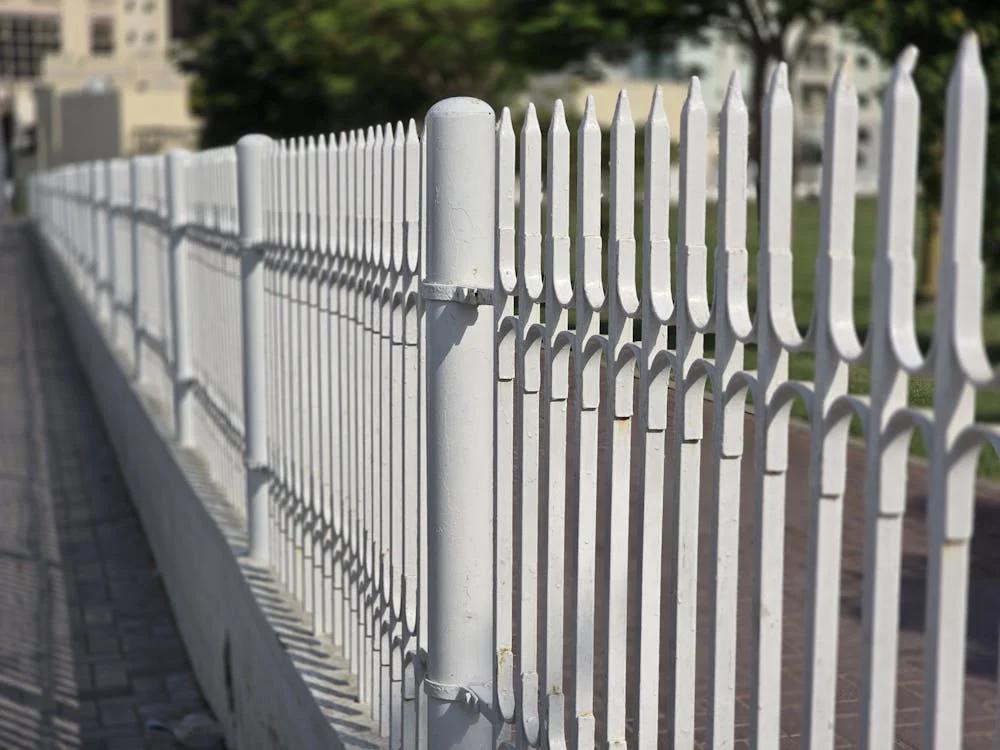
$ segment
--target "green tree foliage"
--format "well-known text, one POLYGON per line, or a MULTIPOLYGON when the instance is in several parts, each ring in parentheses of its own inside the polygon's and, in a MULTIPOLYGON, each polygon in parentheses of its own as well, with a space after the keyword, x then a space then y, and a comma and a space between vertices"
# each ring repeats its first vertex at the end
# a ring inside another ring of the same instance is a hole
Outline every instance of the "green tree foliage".
POLYGON ((480 96, 494 101, 516 90, 530 71, 558 69, 595 51, 610 59, 624 58, 638 48, 664 52, 680 39, 708 28, 718 29, 749 51, 753 70, 749 93, 753 124, 758 122, 768 64, 783 58, 793 64, 799 50, 789 47, 788 31, 796 22, 807 26, 841 18, 863 0, 701 0, 697 3, 673 0, 227 0, 206 10, 202 33, 187 46, 181 63, 196 76, 193 95, 196 112, 206 120, 205 143, 225 143, 250 129, 281 135, 366 124, 420 113, 438 99, 457 94, 480 96))
POLYGON ((1000 4, 994 0, 968 0, 960 2, 945 0, 875 0, 852 14, 851 20, 868 43, 887 57, 893 57, 909 44, 915 45, 920 52, 914 79, 921 96, 921 132, 919 169, 928 224, 922 274, 922 294, 928 298, 936 294, 939 253, 939 203, 941 199, 946 95, 948 82, 962 35, 972 29, 978 36, 989 87, 988 161, 986 165, 986 216, 984 230, 984 253, 994 266, 1000 265, 1000 4))
POLYGON ((438 99, 457 94, 488 97, 520 81, 524 70, 506 54, 505 26, 492 0, 240 0, 211 7, 206 13, 204 31, 181 52, 181 65, 195 76, 192 94, 194 111, 204 119, 204 145, 230 143, 249 130, 281 136, 354 127, 403 118, 423 111, 438 99))

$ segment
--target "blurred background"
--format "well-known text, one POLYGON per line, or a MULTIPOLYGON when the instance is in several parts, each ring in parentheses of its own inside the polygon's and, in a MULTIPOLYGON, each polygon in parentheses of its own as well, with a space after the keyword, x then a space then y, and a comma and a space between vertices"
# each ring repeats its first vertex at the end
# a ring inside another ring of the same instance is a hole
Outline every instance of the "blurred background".
MULTIPOLYGON (((984 255, 991 270, 985 296, 988 306, 984 330, 994 362, 1000 357, 1000 4, 994 0, 429 0, 0 0, 0 99, 9 193, 33 170, 74 161, 227 144, 252 131, 280 137, 327 133, 372 124, 420 117, 437 100, 458 94, 482 97, 497 109, 510 105, 517 126, 529 101, 535 101, 544 129, 555 98, 563 98, 573 128, 588 94, 594 95, 599 120, 608 125, 619 89, 627 89, 640 128, 655 86, 661 85, 675 148, 679 135, 679 116, 691 75, 699 77, 712 119, 719 110, 730 73, 738 70, 751 116, 751 162, 759 152, 757 125, 768 76, 779 60, 787 61, 795 110, 795 210, 796 306, 801 317, 811 314, 825 102, 835 71, 846 57, 852 60, 859 105, 855 312, 862 332, 867 323, 875 235, 882 93, 894 58, 910 43, 920 49, 915 78, 922 97, 919 224, 920 302, 929 302, 936 293, 945 93, 953 58, 962 34, 976 31, 991 87, 987 209, 984 255)), ((925 346, 933 326, 932 307, 918 306, 918 325, 925 346)), ((977 404, 982 418, 1000 419, 999 396, 977 404)), ((915 403, 929 399, 929 385, 914 381, 915 403)), ((750 251, 756 251, 755 208, 751 205, 750 251)), ((709 152, 710 189, 714 182, 717 152, 709 152)))
MULTIPOLYGON (((819 193, 824 103, 835 69, 847 55, 853 60, 859 107, 858 191, 862 196, 876 193, 882 92, 893 58, 909 43, 921 50, 916 75, 923 106, 921 180, 925 200, 922 236, 937 237, 945 89, 952 58, 962 33, 977 31, 992 88, 989 193, 1000 198, 1000 3, 981 0, 609 0, 0 0, 0 110, 9 163, 7 176, 19 184, 31 170, 87 159, 232 143, 248 131, 279 137, 319 133, 418 117, 438 99, 457 94, 478 96, 499 107, 510 105, 517 123, 528 100, 535 100, 543 120, 555 97, 564 99, 571 119, 579 117, 587 93, 594 95, 601 124, 609 123, 618 90, 627 88, 640 126, 655 85, 661 85, 674 141, 679 137, 679 115, 690 76, 699 76, 710 112, 719 110, 730 71, 739 71, 753 122, 757 124, 767 78, 777 61, 787 61, 796 113, 796 194, 805 199, 819 193)), ((993 207, 987 220, 987 258, 1000 256, 1000 222, 993 207)), ((922 294, 933 297, 935 258, 923 263, 922 294)), ((760 149, 752 126, 751 160, 760 149)))

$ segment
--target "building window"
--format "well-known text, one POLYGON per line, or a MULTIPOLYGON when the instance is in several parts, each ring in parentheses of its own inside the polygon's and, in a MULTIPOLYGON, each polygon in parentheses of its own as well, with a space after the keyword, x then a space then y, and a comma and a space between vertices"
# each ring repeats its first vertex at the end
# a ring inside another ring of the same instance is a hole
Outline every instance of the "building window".
POLYGON ((822 164, 822 147, 820 143, 811 141, 804 141, 801 145, 801 159, 804 164, 813 166, 822 164))
POLYGON ((829 50, 826 44, 818 43, 811 43, 805 46, 802 57, 802 60, 806 67, 817 70, 827 70, 829 66, 829 50))
POLYGON ((113 21, 109 18, 94 18, 91 24, 91 53, 94 55, 111 55, 114 50, 114 40, 113 21))
POLYGON ((60 37, 60 25, 57 17, 3 14, 0 17, 0 78, 34 78, 40 76, 42 59, 47 53, 57 51, 61 48, 60 37))
POLYGON ((821 84, 808 84, 802 86, 802 96, 804 108, 810 111, 819 111, 824 109, 827 96, 827 90, 825 85, 821 84))

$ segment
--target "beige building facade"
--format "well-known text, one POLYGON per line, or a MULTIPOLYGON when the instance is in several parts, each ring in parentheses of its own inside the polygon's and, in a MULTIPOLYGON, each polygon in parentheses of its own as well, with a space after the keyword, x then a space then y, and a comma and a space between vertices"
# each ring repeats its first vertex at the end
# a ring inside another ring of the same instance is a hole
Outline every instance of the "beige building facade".
POLYGON ((193 146, 197 136, 197 121, 189 114, 188 81, 170 61, 170 0, 0 0, 0 105, 15 153, 32 153, 39 165, 52 165, 82 157, 106 156, 107 149, 123 154, 151 152, 177 145, 193 146), (93 115, 92 122, 78 120, 85 112, 93 115))

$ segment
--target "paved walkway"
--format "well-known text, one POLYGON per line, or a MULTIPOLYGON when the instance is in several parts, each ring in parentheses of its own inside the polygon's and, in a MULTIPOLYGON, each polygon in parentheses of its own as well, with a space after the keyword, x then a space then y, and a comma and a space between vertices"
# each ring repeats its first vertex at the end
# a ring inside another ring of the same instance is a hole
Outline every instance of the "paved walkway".
POLYGON ((23 223, 0 227, 0 748, 11 750, 42 748, 182 748, 170 734, 146 728, 149 720, 171 724, 190 714, 209 714, 196 684, 161 581, 71 344, 23 223))

